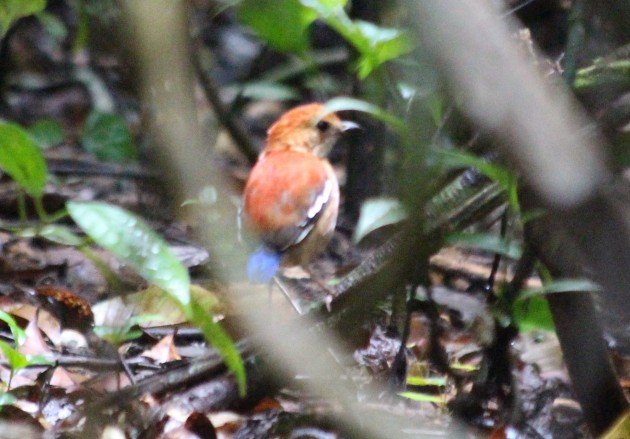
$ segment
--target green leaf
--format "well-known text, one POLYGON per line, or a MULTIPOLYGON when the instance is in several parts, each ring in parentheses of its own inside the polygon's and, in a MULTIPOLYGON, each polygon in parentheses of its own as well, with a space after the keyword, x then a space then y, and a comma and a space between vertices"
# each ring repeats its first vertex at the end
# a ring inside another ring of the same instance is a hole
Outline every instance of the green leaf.
POLYGON ((144 332, 140 329, 134 328, 138 325, 160 319, 160 315, 148 314, 134 315, 122 326, 112 326, 98 325, 94 326, 94 331, 97 336, 115 345, 119 345, 125 342, 141 337, 144 332))
POLYGON ((517 324, 520 330, 525 332, 535 330, 555 331, 552 317, 547 300, 540 296, 536 296, 528 299, 515 301, 512 311, 512 317, 517 324))
POLYGON ((20 18, 41 12, 46 7, 46 0, 2 0, 0 3, 0 23, 1 27, 0 32, 0 37, 3 37, 13 23, 20 18))
MULTIPOLYGON (((125 295, 122 301, 125 311, 131 312, 139 316, 134 323, 149 326, 177 325, 188 320, 187 314, 171 296, 167 294, 160 288, 151 284, 148 288, 131 294, 125 295), (149 320, 141 316, 154 316, 153 320, 149 320)), ((199 285, 191 284, 190 289, 191 299, 205 309, 209 315, 220 309, 219 300, 215 294, 199 285)), ((102 320, 101 316, 108 315, 111 308, 120 306, 121 299, 117 297, 111 300, 106 300, 93 305, 92 309, 99 324, 102 320)), ((120 322, 113 322, 112 326, 121 327, 120 322)))
POLYGON ((33 238, 37 237, 46 239, 57 244, 67 245, 75 247, 85 244, 85 239, 80 237, 67 227, 60 224, 49 224, 42 227, 38 226, 32 227, 26 227, 18 229, 13 233, 21 238, 33 238))
POLYGON ((108 250, 131 266, 145 279, 166 291, 181 306, 189 320, 201 330, 207 341, 219 351, 228 367, 235 375, 241 394, 245 393, 246 388, 245 369, 242 359, 232 340, 218 324, 214 322, 212 314, 195 300, 191 300, 190 287, 190 279, 186 269, 162 239, 145 223, 134 215, 119 207, 99 202, 67 202, 67 209, 74 221, 98 244, 108 250))
POLYGON ((348 1, 346 0, 300 0, 300 3, 304 6, 309 8, 316 12, 321 18, 325 20, 329 19, 333 16, 337 15, 341 13, 345 14, 345 11, 343 9, 346 5, 348 1))
POLYGON ((615 59, 608 61, 600 58, 596 60, 593 65, 578 70, 573 85, 576 90, 582 93, 604 87, 611 88, 615 87, 624 88, 630 85, 630 60, 623 56, 623 59, 615 59))
POLYGON ((432 377, 412 376, 408 376, 406 382, 407 386, 438 386, 442 387, 447 385, 447 377, 432 377))
POLYGON ((374 198, 366 200, 362 205, 359 218, 353 238, 355 243, 360 241, 367 235, 373 231, 384 226, 396 224, 407 218, 407 214, 403 206, 398 200, 389 198, 374 198))
POLYGON ((518 242, 507 240, 494 234, 482 233, 453 232, 448 235, 446 241, 448 244, 477 249, 493 253, 497 253, 510 258, 515 259, 519 259, 522 252, 521 247, 518 242))
POLYGON ((41 355, 26 355, 27 360, 29 366, 36 365, 54 365, 55 361, 46 357, 47 356, 41 355))
POLYGON ((258 36, 264 40, 272 47, 280 51, 287 52, 303 53, 308 49, 310 41, 306 30, 316 18, 316 13, 300 4, 299 0, 245 0, 241 3, 238 13, 240 20, 254 30, 258 36))
POLYGON ((46 6, 46 0, 4 0, 3 2, 5 7, 12 12, 13 16, 18 18, 27 16, 35 14, 40 12, 44 10, 46 6))
POLYGON ((122 328, 106 326, 94 326, 94 332, 97 336, 113 345, 117 346, 129 341, 141 338, 144 332, 140 329, 135 329, 126 326, 122 328))
POLYGON ((74 10, 76 18, 76 26, 75 37, 73 43, 73 52, 78 52, 84 49, 87 44, 89 33, 89 26, 90 24, 85 1, 74 1, 70 3, 74 10))
POLYGON ((451 369, 461 370, 465 372, 473 372, 479 370, 479 366, 474 365, 470 364, 466 364, 458 362, 454 362, 450 364, 451 369))
POLYGON ((553 331, 554 327, 552 317, 547 300, 541 295, 565 292, 591 292, 601 290, 600 286, 588 280, 580 279, 564 279, 546 283, 541 287, 522 290, 512 309, 514 319, 521 331, 542 330, 553 331))
POLYGON ((440 127, 443 122, 446 106, 446 101, 445 97, 441 93, 434 92, 427 96, 425 100, 427 107, 431 113, 432 119, 436 127, 440 127))
POLYGON ((7 361, 12 371, 17 371, 22 369, 26 367, 30 364, 26 356, 22 354, 16 349, 4 341, 0 340, 0 350, 3 354, 7 361))
POLYGON ((517 300, 524 300, 532 297, 555 293, 570 292, 594 292, 601 291, 601 286, 586 279, 562 279, 546 283, 542 287, 526 289, 522 290, 517 300))
POLYGON ((44 149, 61 143, 64 139, 63 130, 60 124, 56 120, 50 119, 41 119, 28 128, 28 132, 32 139, 38 144, 40 148, 44 149))
POLYGON ((62 41, 67 37, 68 31, 63 21, 57 16, 48 12, 42 11, 36 15, 38 19, 46 30, 54 39, 58 41, 62 41))
POLYGON ((163 289, 185 307, 190 304, 190 282, 188 272, 164 241, 145 223, 141 219, 119 207, 100 202, 67 202, 67 208, 70 215, 77 224, 98 244, 126 262, 148 281, 163 289))
POLYGON ((230 370, 234 373, 239 389, 241 396, 244 396, 246 392, 246 376, 245 367, 241 356, 233 341, 221 326, 213 320, 212 314, 210 314, 195 300, 193 300, 188 310, 190 312, 189 318, 192 323, 199 328, 208 342, 218 350, 230 370))
POLYGON ((117 162, 123 162, 137 157, 137 151, 130 131, 123 117, 116 114, 92 111, 86 121, 81 141, 85 150, 93 154, 98 158, 102 160, 117 162))
POLYGON ((299 93, 292 87, 272 82, 264 81, 256 81, 254 82, 250 82, 243 85, 241 90, 240 95, 246 98, 257 100, 290 100, 299 98, 299 93))
POLYGON ((442 405, 446 404, 446 400, 445 396, 428 394, 416 392, 406 391, 404 392, 400 392, 398 395, 404 398, 410 399, 414 401, 424 402, 428 402, 442 405))
POLYGON ((354 22, 355 30, 353 39, 357 42, 351 41, 357 48, 361 54, 358 64, 358 75, 360 79, 364 79, 375 69, 387 61, 394 59, 411 51, 412 45, 409 39, 405 33, 397 29, 389 28, 382 28, 372 23, 358 20, 354 22))
POLYGON ((86 240, 73 232, 69 227, 59 224, 47 224, 40 229, 36 235, 58 244, 76 247, 84 245, 86 240))
POLYGON ((14 395, 8 392, 0 392, 0 407, 14 404, 17 400, 14 395))
POLYGON ((9 314, 4 311, 0 310, 0 320, 4 321, 8 325, 12 335, 15 341, 16 345, 22 345, 26 340, 26 334, 24 330, 18 325, 13 317, 9 314))
POLYGON ((442 161, 444 165, 452 168, 469 167, 473 167, 490 179, 496 182, 507 192, 510 205, 519 211, 519 205, 517 193, 517 177, 512 171, 500 165, 488 161, 473 154, 458 150, 445 150, 441 149, 436 151, 437 155, 442 161))
POLYGON ((13 123, 0 123, 0 168, 4 171, 31 196, 38 197, 42 195, 46 183, 47 171, 46 163, 41 151, 25 130, 18 125, 13 123))
POLYGON ((351 44, 360 54, 358 65, 358 77, 364 80, 372 71, 383 63, 409 52, 412 48, 411 42, 403 31, 397 29, 380 27, 372 23, 359 20, 351 20, 343 9, 348 1, 328 0, 301 0, 302 4, 317 13, 319 17, 351 44))
POLYGON ((324 109, 320 117, 323 117, 327 114, 340 111, 357 111, 367 113, 379 120, 384 122, 397 131, 401 133, 407 132, 404 122, 400 119, 392 115, 386 111, 375 105, 362 100, 346 97, 337 97, 326 102, 324 109))
POLYGON ((527 211, 521 212, 520 218, 521 224, 526 224, 531 221, 539 219, 545 216, 548 210, 541 208, 534 208, 527 211))

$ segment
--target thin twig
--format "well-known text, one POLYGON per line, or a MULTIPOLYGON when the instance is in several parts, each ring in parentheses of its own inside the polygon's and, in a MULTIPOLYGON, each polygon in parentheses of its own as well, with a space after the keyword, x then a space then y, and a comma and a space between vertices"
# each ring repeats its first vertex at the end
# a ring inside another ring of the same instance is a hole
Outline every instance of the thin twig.
POLYGON ((231 114, 219 95, 218 86, 210 76, 205 71, 200 61, 198 56, 192 56, 192 63, 206 97, 213 108, 216 116, 220 123, 225 127, 236 144, 244 155, 246 156, 250 163, 254 163, 257 159, 259 152, 252 139, 243 125, 236 119, 231 114))
MULTIPOLYGON (((214 376, 225 370, 225 363, 216 350, 211 350, 208 354, 194 359, 187 364, 178 368, 157 373, 137 383, 108 394, 74 414, 67 420, 71 423, 80 421, 83 416, 101 412, 112 407, 123 407, 133 400, 147 393, 160 394, 171 390, 180 389, 187 384, 196 382, 209 376, 214 376)), ((244 357, 251 355, 251 347, 247 341, 238 342, 239 353, 244 357)))
POLYGON ((501 18, 505 18, 517 12, 523 8, 537 0, 524 0, 519 4, 515 6, 511 9, 502 14, 501 18))
MULTIPOLYGON (((488 291, 492 291, 494 287, 496 277, 499 267, 501 259, 501 253, 495 253, 491 269, 491 272, 487 282, 487 287, 488 291)), ((507 231, 507 227, 508 207, 506 208, 501 216, 500 231, 500 238, 504 239, 507 231)))
POLYGON ((74 159, 64 158, 47 158, 47 166, 51 173, 63 175, 107 176, 114 178, 123 178, 140 180, 147 179, 159 179, 158 173, 135 164, 126 164, 122 165, 111 163, 98 162, 91 160, 74 159))
MULTIPOLYGON (((80 368, 95 371, 110 371, 119 370, 121 367, 120 361, 115 359, 86 357, 67 355, 60 355, 53 358, 54 363, 53 367, 76 368, 80 368)), ((52 367, 50 364, 32 364, 26 367, 29 369, 46 368, 52 367)), ((9 366, 7 361, 0 361, 0 366, 5 367, 9 366)))

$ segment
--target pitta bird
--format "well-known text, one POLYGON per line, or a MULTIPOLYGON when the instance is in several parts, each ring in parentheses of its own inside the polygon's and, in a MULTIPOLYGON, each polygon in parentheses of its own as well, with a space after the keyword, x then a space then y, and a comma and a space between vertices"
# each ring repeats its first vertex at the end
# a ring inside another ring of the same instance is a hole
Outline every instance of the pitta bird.
POLYGON ((260 237, 262 245, 249 257, 247 271, 249 281, 263 283, 270 282, 280 266, 305 266, 325 249, 334 231, 339 209, 339 185, 332 167, 326 157, 342 132, 359 126, 355 123, 341 120, 335 113, 325 114, 324 104, 312 103, 299 106, 284 113, 268 130, 266 146, 260 155, 248 178, 244 191, 243 213, 245 224, 260 237))

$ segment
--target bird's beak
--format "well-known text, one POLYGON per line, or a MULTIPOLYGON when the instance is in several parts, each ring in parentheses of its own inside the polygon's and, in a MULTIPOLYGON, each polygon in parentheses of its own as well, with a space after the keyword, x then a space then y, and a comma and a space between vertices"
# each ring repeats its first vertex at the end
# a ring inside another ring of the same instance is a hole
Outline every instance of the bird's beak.
POLYGON ((344 132, 349 130, 356 129, 360 129, 361 127, 360 125, 354 122, 350 121, 342 121, 339 126, 340 131, 344 132))

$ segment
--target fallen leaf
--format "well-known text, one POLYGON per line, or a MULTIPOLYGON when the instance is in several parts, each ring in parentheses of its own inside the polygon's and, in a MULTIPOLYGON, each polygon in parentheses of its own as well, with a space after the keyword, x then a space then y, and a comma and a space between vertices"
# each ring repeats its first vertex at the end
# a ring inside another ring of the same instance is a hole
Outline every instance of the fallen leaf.
POLYGON ((25 329, 26 336, 26 341, 17 348, 19 352, 25 355, 52 355, 52 351, 42 336, 42 334, 38 326, 36 319, 31 319, 25 329))
POLYGON ((54 371, 52 376, 50 380, 50 385, 60 387, 66 389, 73 389, 80 383, 75 380, 75 375, 68 372, 65 368, 61 367, 57 367, 54 371))
POLYGON ((164 363, 181 359, 181 358, 174 343, 174 335, 171 334, 166 336, 156 344, 150 349, 143 352, 141 355, 155 360, 159 363, 164 363))

